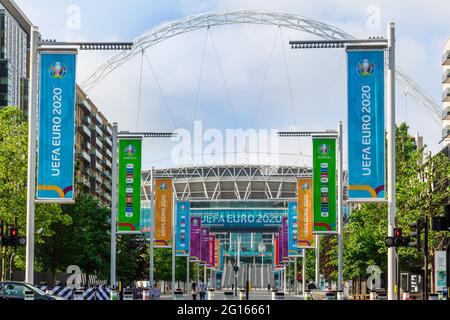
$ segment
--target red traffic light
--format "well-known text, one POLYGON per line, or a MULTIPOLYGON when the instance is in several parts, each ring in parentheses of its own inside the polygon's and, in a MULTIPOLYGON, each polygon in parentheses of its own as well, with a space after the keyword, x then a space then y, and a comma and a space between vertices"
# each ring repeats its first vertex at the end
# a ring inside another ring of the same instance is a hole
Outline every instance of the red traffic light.
POLYGON ((394 228, 394 237, 397 238, 403 237, 402 236, 402 229, 400 228, 394 228))
POLYGON ((16 228, 11 228, 10 232, 10 236, 13 237, 17 237, 18 235, 18 229, 16 228))

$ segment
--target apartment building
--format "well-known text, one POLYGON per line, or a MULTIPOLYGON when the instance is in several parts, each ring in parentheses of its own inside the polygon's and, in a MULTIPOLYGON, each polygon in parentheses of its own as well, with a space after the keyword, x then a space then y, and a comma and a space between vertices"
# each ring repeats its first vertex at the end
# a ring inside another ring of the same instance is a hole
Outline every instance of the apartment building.
POLYGON ((104 116, 87 96, 80 87, 77 86, 76 107, 76 137, 75 141, 76 159, 76 169, 77 167, 76 179, 84 192, 92 194, 95 197, 104 205, 110 207, 111 205, 111 192, 112 182, 111 178, 112 170, 112 126, 104 116))
POLYGON ((7 106, 15 106, 20 108, 26 115, 28 114, 29 74, 29 56, 31 23, 16 4, 12 1, 8 0, 0 0, 0 108, 7 106))

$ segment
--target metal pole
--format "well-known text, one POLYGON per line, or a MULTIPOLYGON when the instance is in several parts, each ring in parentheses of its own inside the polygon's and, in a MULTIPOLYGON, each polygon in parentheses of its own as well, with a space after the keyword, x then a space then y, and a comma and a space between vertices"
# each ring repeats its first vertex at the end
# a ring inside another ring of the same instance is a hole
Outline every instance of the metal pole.
POLYGON ((198 260, 197 265, 197 285, 199 284, 200 280, 200 263, 198 260))
POLYGON ((428 266, 429 248, 428 243, 429 221, 428 216, 425 216, 425 222, 424 227, 425 225, 424 236, 424 279, 423 284, 424 300, 428 300, 428 266))
POLYGON ((294 262, 294 294, 298 293, 297 292, 297 288, 298 284, 297 279, 297 267, 298 269, 297 262, 297 257, 295 257, 294 262))
POLYGON ((302 294, 305 294, 306 286, 306 274, 305 276, 306 270, 306 249, 302 249, 302 294))
POLYGON ((264 253, 261 254, 263 254, 261 258, 261 289, 264 289, 264 277, 263 273, 264 265, 263 261, 264 257, 264 253))
POLYGON ((450 300, 450 292, 449 294, 450 286, 450 244, 447 244, 446 253, 446 278, 447 296, 447 300, 450 300))
POLYGON ((338 155, 337 159, 338 163, 338 208, 337 213, 338 211, 338 280, 337 287, 338 291, 343 290, 343 128, 342 121, 339 121, 338 134, 338 155))
POLYGON ((320 275, 320 240, 319 235, 315 235, 315 247, 316 245, 315 252, 315 282, 317 289, 319 289, 320 275))
POLYGON ((172 210, 172 293, 174 296, 175 288, 175 278, 176 280, 175 273, 176 268, 175 253, 175 232, 176 228, 175 213, 175 209, 176 195, 177 194, 173 193, 172 210))
POLYGON ((37 143, 36 126, 38 103, 38 43, 40 36, 37 26, 32 26, 31 32, 30 51, 30 84, 29 93, 28 130, 28 160, 27 183, 27 191, 26 240, 26 251, 25 282, 32 284, 34 283, 34 245, 35 239, 35 203, 36 163, 36 145, 37 143))
MULTIPOLYGON (((389 23, 387 32, 388 38, 388 55, 387 82, 386 86, 387 90, 386 108, 387 114, 387 165, 388 169, 387 176, 388 210, 388 236, 393 237, 393 230, 396 225, 396 192, 395 188, 396 182, 395 171, 396 173, 395 162, 396 157, 395 152, 395 138, 396 134, 395 115, 395 23, 389 23)), ((396 272, 396 252, 395 247, 388 247, 388 259, 387 263, 388 269, 388 300, 395 300, 395 294, 394 289, 396 282, 397 275, 396 272)))
POLYGON ((287 287, 286 283, 287 279, 287 267, 285 264, 283 271, 283 291, 286 292, 287 287))
POLYGON ((190 262, 190 258, 188 255, 186 258, 186 264, 187 272, 186 270, 187 274, 186 276, 187 280, 186 279, 187 286, 187 292, 189 292, 190 284, 190 265, 189 260, 190 262))
POLYGON ((149 275, 149 287, 151 288, 155 286, 154 281, 154 243, 155 221, 155 198, 154 191, 155 187, 154 180, 154 169, 152 166, 151 173, 151 190, 150 194, 151 198, 151 213, 150 211, 151 217, 150 216, 151 221, 150 236, 149 242, 150 240, 150 254, 149 275))
POLYGON ((112 184, 111 214, 111 240, 110 273, 110 284, 111 288, 116 287, 116 246, 117 236, 116 232, 117 224, 118 208, 117 204, 118 194, 118 133, 118 124, 113 122, 112 139, 112 178, 111 176, 112 184))

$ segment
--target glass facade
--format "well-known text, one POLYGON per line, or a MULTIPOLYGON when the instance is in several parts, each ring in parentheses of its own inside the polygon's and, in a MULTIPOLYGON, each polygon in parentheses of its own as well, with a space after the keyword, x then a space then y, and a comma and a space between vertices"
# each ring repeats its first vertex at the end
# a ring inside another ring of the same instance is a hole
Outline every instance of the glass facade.
POLYGON ((0 108, 7 106, 15 106, 20 108, 27 116, 28 106, 28 78, 27 69, 28 61, 29 37, 27 33, 22 29, 18 23, 0 3, 0 108))
POLYGON ((262 259, 267 264, 272 263, 272 255, 274 234, 277 233, 278 229, 281 225, 282 217, 287 215, 287 201, 245 201, 235 200, 233 201, 191 201, 191 215, 202 216, 202 225, 210 226, 211 231, 216 233, 216 238, 220 240, 223 246, 225 259, 233 264, 238 260, 238 251, 240 263, 261 263, 262 259))

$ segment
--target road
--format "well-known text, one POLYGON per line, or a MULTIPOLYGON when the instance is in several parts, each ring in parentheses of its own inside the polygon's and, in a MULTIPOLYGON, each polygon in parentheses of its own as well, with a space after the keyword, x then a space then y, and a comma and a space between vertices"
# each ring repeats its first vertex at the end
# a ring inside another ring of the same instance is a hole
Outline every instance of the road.
MULTIPOLYGON (((259 291, 255 291, 257 292, 251 292, 249 296, 249 300, 272 300, 272 294, 267 292, 259 291)), ((284 299, 285 300, 303 300, 302 296, 300 295, 285 294, 284 299)), ((225 296, 223 291, 218 291, 214 293, 214 296, 213 300, 225 300, 225 296)), ((164 294, 166 295, 162 295, 159 299, 166 300, 170 300, 174 299, 172 295, 168 294, 164 294)), ((191 295, 183 294, 183 298, 179 300, 193 300, 191 295)), ((239 293, 238 291, 238 295, 236 298, 233 294, 233 299, 231 300, 239 300, 239 293)), ((199 295, 197 295, 197 299, 199 299, 199 295)))

